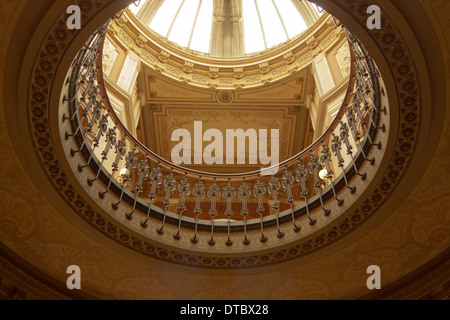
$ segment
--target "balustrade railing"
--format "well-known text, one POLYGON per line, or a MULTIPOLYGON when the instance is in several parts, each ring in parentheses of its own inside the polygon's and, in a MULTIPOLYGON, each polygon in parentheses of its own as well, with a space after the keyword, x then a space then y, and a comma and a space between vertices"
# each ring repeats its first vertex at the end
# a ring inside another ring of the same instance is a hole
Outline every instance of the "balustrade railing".
POLYGON ((348 88, 342 106, 326 132, 309 147, 293 157, 279 164, 280 172, 268 178, 262 177, 260 170, 241 174, 217 174, 198 171, 176 165, 159 156, 138 141, 122 124, 111 105, 104 85, 102 65, 102 47, 109 21, 92 35, 73 62, 71 74, 68 80, 69 88, 64 101, 68 103, 68 111, 62 120, 71 122, 72 131, 65 134, 65 140, 74 139, 79 148, 70 150, 73 158, 79 152, 84 160, 78 167, 78 171, 91 170, 91 177, 86 181, 89 186, 99 183, 105 188, 97 196, 105 201, 107 194, 117 195, 116 200, 111 203, 111 210, 117 210, 122 207, 128 208, 125 213, 128 220, 139 219, 142 228, 154 227, 158 234, 162 235, 168 222, 177 227, 174 239, 180 239, 184 233, 190 233, 192 242, 197 243, 200 230, 212 233, 208 244, 215 245, 215 233, 226 233, 226 245, 232 246, 234 238, 241 237, 244 244, 249 244, 248 230, 260 230, 260 240, 264 242, 268 240, 264 229, 275 227, 278 238, 284 237, 283 226, 290 222, 294 232, 301 232, 298 220, 304 214, 312 226, 317 222, 313 216, 322 212, 326 217, 332 213, 327 204, 333 200, 341 207, 345 200, 338 195, 342 192, 356 193, 355 178, 366 180, 367 174, 359 169, 365 161, 375 166, 375 157, 368 157, 372 147, 382 148, 381 142, 376 142, 378 132, 385 132, 385 125, 379 125, 381 112, 386 113, 386 108, 381 108, 381 96, 384 92, 380 85, 378 70, 365 49, 356 37, 344 28, 349 41, 352 62, 348 88), (206 197, 209 202, 207 213, 202 212, 208 205, 203 202, 206 197), (168 211, 176 205, 176 212, 168 211))

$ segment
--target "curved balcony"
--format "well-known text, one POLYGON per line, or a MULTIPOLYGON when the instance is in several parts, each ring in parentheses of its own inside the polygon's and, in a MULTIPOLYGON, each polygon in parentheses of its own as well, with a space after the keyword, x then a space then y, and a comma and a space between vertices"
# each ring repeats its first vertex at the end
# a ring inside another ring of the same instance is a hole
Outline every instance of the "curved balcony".
POLYGON ((358 184, 367 182, 366 164, 375 166, 376 157, 370 156, 372 148, 383 149, 378 137, 387 130, 380 122, 381 113, 388 114, 380 99, 384 93, 376 66, 359 40, 345 29, 351 49, 352 63, 349 84, 342 106, 326 132, 306 149, 278 165, 281 170, 270 177, 261 176, 261 170, 240 174, 220 174, 197 171, 173 164, 152 151, 135 138, 119 120, 111 105, 103 82, 102 59, 103 40, 110 21, 94 34, 80 51, 68 73, 68 90, 63 97, 68 106, 63 118, 64 122, 69 121, 71 129, 63 133, 63 142, 68 143, 74 141, 77 147, 71 147, 70 154, 73 158, 79 153, 84 161, 78 164, 79 173, 89 170, 88 186, 102 189, 98 194, 98 201, 110 201, 109 209, 112 213, 123 210, 128 221, 138 221, 141 228, 154 228, 158 235, 162 236, 170 224, 175 241, 187 236, 194 245, 199 242, 199 232, 210 233, 207 243, 212 247, 217 244, 218 234, 228 248, 238 241, 250 246, 249 232, 258 232, 260 241, 264 243, 270 239, 266 231, 271 230, 281 240, 287 232, 294 234, 301 233, 300 219, 307 219, 308 224, 314 229, 319 215, 325 216, 338 215, 346 199, 355 194, 358 184), (191 207, 186 204, 187 199, 193 199, 191 207), (168 210, 175 205, 176 213, 168 210))

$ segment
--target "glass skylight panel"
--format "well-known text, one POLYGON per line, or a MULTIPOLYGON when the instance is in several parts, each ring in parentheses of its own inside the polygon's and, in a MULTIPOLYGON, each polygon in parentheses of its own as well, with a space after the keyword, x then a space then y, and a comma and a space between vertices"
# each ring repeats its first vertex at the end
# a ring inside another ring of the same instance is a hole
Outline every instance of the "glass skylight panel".
POLYGON ((290 0, 274 0, 277 7, 283 20, 285 26, 287 30, 289 38, 292 38, 298 35, 307 29, 306 23, 302 17, 298 10, 290 0))
POLYGON ((168 39, 184 47, 188 47, 190 37, 194 26, 195 19, 197 15, 200 0, 185 0, 183 5, 176 19, 172 29, 168 35, 168 39))
POLYGON ((315 4, 313 6, 316 10, 318 12, 319 16, 323 14, 324 10, 323 8, 315 4))
POLYGON ((177 13, 183 1, 184 0, 171 0, 169 1, 165 1, 159 9, 157 13, 152 21, 149 26, 152 29, 161 35, 166 37, 168 32, 177 13))
POLYGON ((276 9, 273 4, 272 0, 257 0, 258 9, 260 14, 267 43, 267 47, 270 48, 287 40, 287 37, 282 24, 279 17, 276 9))
POLYGON ((133 12, 133 14, 137 15, 139 11, 143 6, 147 0, 142 0, 140 1, 138 6, 137 6, 134 4, 138 2, 136 2, 129 5, 129 9, 133 12))
POLYGON ((211 34, 212 22, 213 4, 213 0, 201 0, 201 7, 199 13, 194 30, 190 46, 191 49, 206 53, 209 53, 210 49, 211 34))
MULTIPOLYGON (((214 16, 214 0, 141 0, 137 8, 133 3, 129 7, 135 14, 139 14, 139 12, 148 1, 161 1, 161 5, 149 25, 152 30, 183 47, 187 47, 200 52, 209 53, 211 44, 214 16)), ((241 0, 243 7, 243 35, 246 54, 260 52, 278 45, 304 32, 308 27, 299 10, 293 0, 241 0)), ((323 9, 312 3, 312 7, 319 15, 323 14, 323 9)), ((224 30, 225 35, 230 30, 224 30)), ((229 13, 225 18, 229 19, 229 13)), ((226 10, 231 9, 226 6, 226 10)))
POLYGON ((257 10, 255 4, 255 0, 243 0, 243 11, 245 35, 245 43, 246 53, 252 53, 264 50, 266 49, 262 32, 259 18, 257 10))

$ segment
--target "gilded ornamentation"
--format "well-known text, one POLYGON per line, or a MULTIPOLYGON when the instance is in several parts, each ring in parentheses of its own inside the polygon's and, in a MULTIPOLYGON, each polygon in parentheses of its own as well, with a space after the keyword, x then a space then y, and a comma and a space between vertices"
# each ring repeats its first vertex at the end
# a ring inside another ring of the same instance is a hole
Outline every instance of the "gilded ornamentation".
POLYGON ((307 46, 308 44, 309 49, 313 50, 314 49, 318 46, 319 42, 316 37, 312 36, 314 37, 309 38, 306 42, 307 46))
MULTIPOLYGON (((321 28, 319 23, 313 27, 319 30, 314 33, 314 40, 317 44, 317 48, 312 52, 302 49, 298 51, 308 39, 302 37, 259 53, 246 56, 239 59, 247 67, 234 69, 231 78, 229 72, 230 65, 226 63, 218 65, 215 59, 213 63, 209 56, 180 46, 157 34, 149 33, 136 27, 139 23, 135 22, 136 17, 125 12, 121 20, 112 22, 107 36, 127 45, 129 49, 134 51, 154 69, 173 78, 185 83, 206 88, 215 88, 223 90, 228 90, 262 86, 268 83, 283 79, 302 68, 307 67, 314 57, 323 50, 327 50, 342 40, 345 36, 341 29, 335 27, 333 23, 326 28, 321 28), (162 46, 169 46, 174 52, 173 56, 159 53, 162 46), (205 70, 211 63, 216 66, 218 70, 214 70, 205 77, 205 70), (146 33, 146 39, 151 39, 143 46, 139 41, 142 33, 146 33), (267 75, 269 78, 255 77, 254 70, 259 70, 260 74, 267 75), (208 83, 207 78, 220 81, 208 83), (193 67, 184 63, 187 61, 193 63, 193 67), (185 62, 180 62, 178 57, 183 57, 185 62), (193 75, 188 78, 182 75, 186 74, 193 75), (284 65, 279 63, 280 58, 284 61, 284 65), (242 80, 242 82, 235 82, 231 79, 242 80), (290 51, 286 54, 286 45, 290 51), (134 48, 142 48, 138 51, 134 48), (168 69, 166 65, 171 65, 168 69)), ((215 22, 222 22, 226 20, 224 7, 225 2, 215 2, 215 22)), ((237 22, 241 17, 237 14, 233 16, 237 22)), ((235 13, 240 12, 240 8, 235 7, 235 13)))
POLYGON ((139 48, 142 48, 147 44, 148 40, 144 35, 139 35, 136 40, 136 43, 139 48))
POLYGON ((242 79, 245 75, 243 68, 234 68, 234 72, 233 75, 235 79, 242 79))
POLYGON ((163 50, 161 50, 158 56, 159 61, 163 63, 167 63, 169 61, 170 55, 169 53, 163 50))
POLYGON ((183 67, 183 71, 188 74, 192 73, 194 70, 194 64, 190 62, 186 61, 183 67))
POLYGON ((293 53, 292 52, 288 52, 290 53, 286 53, 283 57, 284 61, 287 65, 293 64, 291 63, 294 63, 295 59, 295 57, 293 53))
POLYGON ((268 62, 264 62, 266 63, 259 64, 259 69, 260 73, 265 74, 269 73, 271 69, 271 68, 268 62))
POLYGON ((219 78, 220 74, 219 72, 219 68, 211 67, 209 70, 208 75, 211 79, 215 79, 219 78))

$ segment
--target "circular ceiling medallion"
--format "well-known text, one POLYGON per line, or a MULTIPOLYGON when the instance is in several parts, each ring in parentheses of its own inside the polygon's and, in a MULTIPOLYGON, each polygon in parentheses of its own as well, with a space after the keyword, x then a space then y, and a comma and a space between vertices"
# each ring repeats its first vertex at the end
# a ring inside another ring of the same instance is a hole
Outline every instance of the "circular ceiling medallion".
POLYGON ((217 101, 221 104, 229 104, 233 103, 235 99, 235 95, 234 92, 230 91, 218 91, 217 96, 217 101))

